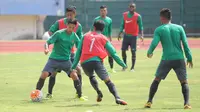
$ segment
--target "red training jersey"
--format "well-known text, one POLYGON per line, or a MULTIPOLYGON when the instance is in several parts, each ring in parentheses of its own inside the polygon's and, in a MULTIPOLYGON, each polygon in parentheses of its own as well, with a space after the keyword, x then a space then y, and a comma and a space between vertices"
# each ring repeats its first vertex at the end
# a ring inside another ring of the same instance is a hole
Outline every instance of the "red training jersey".
POLYGON ((134 36, 138 36, 139 30, 139 29, 138 22, 137 24, 139 14, 135 12, 134 11, 134 15, 130 18, 128 18, 128 13, 130 12, 124 12, 123 14, 124 22, 124 26, 125 32, 126 34, 130 34, 134 36))
POLYGON ((106 59, 107 53, 107 52, 105 48, 105 46, 108 40, 107 37, 106 38, 103 34, 99 34, 95 32, 87 32, 89 33, 85 34, 83 41, 82 48, 81 58, 80 59, 81 63, 93 57, 97 57, 96 56, 102 59, 102 61, 105 57, 106 59))

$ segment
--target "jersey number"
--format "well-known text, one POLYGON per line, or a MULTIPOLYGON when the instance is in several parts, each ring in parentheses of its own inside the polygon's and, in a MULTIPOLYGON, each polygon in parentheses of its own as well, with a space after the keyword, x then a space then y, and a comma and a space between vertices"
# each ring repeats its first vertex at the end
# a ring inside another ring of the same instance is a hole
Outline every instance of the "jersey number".
POLYGON ((92 40, 89 51, 92 52, 93 47, 95 39, 95 38, 90 39, 92 40))

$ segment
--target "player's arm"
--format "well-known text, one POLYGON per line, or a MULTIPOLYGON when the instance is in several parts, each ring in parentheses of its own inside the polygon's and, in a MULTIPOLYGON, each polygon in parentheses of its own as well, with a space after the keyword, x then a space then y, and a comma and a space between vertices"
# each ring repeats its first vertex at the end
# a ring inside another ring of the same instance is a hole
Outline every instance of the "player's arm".
POLYGON ((157 28, 154 33, 153 39, 147 53, 147 55, 150 59, 153 54, 154 49, 156 48, 160 40, 160 36, 159 31, 157 28))
POLYGON ((110 40, 111 42, 112 40, 112 18, 108 27, 108 37, 110 40))
POLYGON ((59 30, 59 24, 57 20, 50 28, 48 32, 50 36, 54 34, 55 32, 59 30))
POLYGON ((141 35, 142 40, 144 35, 143 32, 143 27, 142 18, 139 14, 137 22, 139 27, 139 30, 141 34, 141 35))
POLYGON ((120 31, 118 35, 118 41, 122 38, 122 34, 124 29, 124 18, 122 17, 120 28, 120 31))
POLYGON ((127 67, 125 63, 121 60, 117 54, 116 50, 115 49, 109 41, 107 41, 105 47, 106 49, 113 58, 118 64, 124 68, 126 68, 127 67))
POLYGON ((76 38, 75 45, 77 49, 80 42, 79 36, 75 33, 74 33, 76 38))
POLYGON ((49 50, 49 45, 55 43, 56 42, 58 38, 60 33, 58 32, 57 32, 53 34, 46 42, 44 46, 44 50, 45 54, 48 54, 49 50))
POLYGON ((79 26, 79 27, 76 33, 78 35, 79 39, 82 39, 83 37, 82 27, 80 23, 79 26))
POLYGON ((122 33, 124 29, 124 19, 123 16, 121 21, 120 28, 120 33, 122 33))
POLYGON ((185 54, 186 57, 188 62, 192 62, 192 54, 188 44, 187 38, 185 32, 183 28, 181 26, 181 38, 184 50, 185 54))
POLYGON ((78 48, 76 52, 74 61, 72 65, 72 69, 75 69, 77 66, 79 62, 82 51, 83 37, 79 43, 78 48))

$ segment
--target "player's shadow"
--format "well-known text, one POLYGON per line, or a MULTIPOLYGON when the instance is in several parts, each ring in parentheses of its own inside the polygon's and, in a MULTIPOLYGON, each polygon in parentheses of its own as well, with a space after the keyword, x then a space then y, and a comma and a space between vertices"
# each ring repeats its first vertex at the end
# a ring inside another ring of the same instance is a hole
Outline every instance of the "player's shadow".
POLYGON ((58 106, 54 106, 57 107, 89 107, 102 106, 98 104, 72 104, 74 105, 70 105, 58 106))
POLYGON ((179 110, 184 108, 129 108, 124 110, 130 110, 134 111, 141 110, 179 110))

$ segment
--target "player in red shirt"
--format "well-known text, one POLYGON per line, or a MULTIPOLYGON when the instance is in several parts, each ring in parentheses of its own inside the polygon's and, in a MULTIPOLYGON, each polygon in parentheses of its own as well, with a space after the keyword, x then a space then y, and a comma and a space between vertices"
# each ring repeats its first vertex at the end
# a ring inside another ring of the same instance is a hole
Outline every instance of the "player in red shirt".
POLYGON ((104 28, 104 22, 102 21, 95 21, 94 24, 94 30, 95 31, 86 33, 80 43, 78 49, 76 53, 74 63, 73 61, 72 69, 75 69, 79 61, 80 60, 83 70, 85 73, 89 78, 91 84, 96 91, 97 93, 97 102, 98 102, 102 101, 103 95, 98 85, 98 83, 95 77, 94 72, 96 72, 96 73, 100 79, 104 81, 108 88, 115 98, 116 103, 122 105, 127 105, 127 103, 125 101, 121 100, 114 85, 109 76, 103 64, 103 60, 107 55, 107 51, 113 58, 117 63, 125 69, 126 68, 126 64, 119 58, 116 52, 116 51, 108 39, 102 34, 101 34, 104 28))
POLYGON ((129 6, 129 11, 123 13, 123 17, 120 29, 120 34, 119 32, 118 40, 122 39, 121 38, 121 36, 124 30, 124 35, 122 45, 122 49, 121 47, 122 53, 122 57, 125 64, 126 64, 127 60, 127 58, 126 51, 127 51, 129 46, 130 46, 132 55, 132 65, 130 70, 133 71, 134 71, 135 64, 136 60, 136 51, 137 41, 137 37, 140 30, 141 34, 141 37, 140 37, 143 43, 143 30, 142 19, 140 15, 136 11, 135 13, 136 8, 136 4, 132 3, 129 6))

